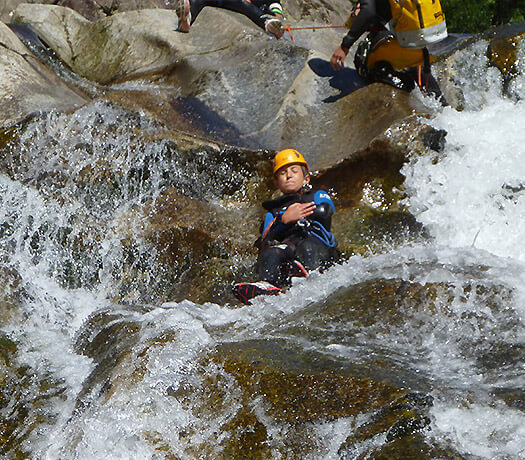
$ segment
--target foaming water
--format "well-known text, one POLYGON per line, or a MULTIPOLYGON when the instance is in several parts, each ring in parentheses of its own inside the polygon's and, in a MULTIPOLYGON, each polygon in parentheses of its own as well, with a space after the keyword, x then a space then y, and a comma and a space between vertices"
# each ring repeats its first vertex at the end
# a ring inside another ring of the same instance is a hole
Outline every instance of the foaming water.
MULTIPOLYGON (((521 409, 513 408, 494 398, 494 393, 509 388, 524 388, 522 359, 511 359, 507 365, 500 362, 496 369, 492 368, 491 355, 497 347, 511 352, 520 349, 524 333, 523 322, 525 318, 525 283, 523 277, 525 269, 525 166, 523 159, 525 152, 525 133, 522 126, 525 119, 525 98, 523 70, 523 43, 517 51, 520 72, 507 86, 507 96, 503 96, 503 85, 494 68, 487 69, 486 58, 479 53, 477 59, 464 60, 466 80, 460 83, 465 93, 466 109, 460 112, 449 107, 441 111, 432 121, 433 126, 447 131, 445 151, 414 159, 401 170, 406 177, 405 186, 408 196, 405 202, 411 212, 430 232, 433 240, 450 254, 455 254, 450 260, 451 266, 458 266, 467 252, 493 283, 505 287, 510 296, 502 302, 507 307, 498 313, 479 297, 473 296, 465 302, 461 291, 448 307, 438 326, 425 336, 426 348, 431 350, 429 364, 435 376, 448 382, 449 389, 434 392, 436 400, 433 410, 433 435, 452 444, 465 454, 494 459, 521 458, 525 452, 523 441, 525 418, 521 409), (449 322, 445 319, 453 311, 458 319, 468 315, 479 319, 475 323, 449 322), (494 345, 494 336, 503 341, 499 346, 494 345), (472 390, 477 393, 477 401, 471 401, 472 390), (484 76, 479 79, 469 78, 477 74, 484 76), (476 356, 475 348, 482 354, 476 356), (449 385, 455 381, 454 390, 449 385)), ((473 48, 474 53, 484 49, 480 44, 473 48)), ((454 283, 461 287, 461 281, 457 278, 454 283)))
MULTIPOLYGON (((104 455, 108 458, 121 458, 134 453, 144 458, 156 458, 155 443, 169 445, 172 453, 191 459, 190 449, 216 444, 215 455, 220 455, 220 436, 228 436, 224 428, 240 412, 242 390, 218 364, 199 362, 199 355, 214 348, 219 342, 250 340, 290 340, 300 347, 354 363, 366 358, 371 353, 418 370, 422 379, 434 383, 433 431, 427 435, 455 445, 458 451, 486 458, 519 454, 521 446, 515 440, 522 432, 522 412, 493 401, 489 393, 493 387, 516 383, 505 380, 512 375, 498 379, 477 363, 483 342, 498 334, 498 340, 512 346, 519 342, 520 329, 512 325, 518 311, 524 312, 504 293, 503 297, 514 307, 503 309, 480 293, 461 301, 462 287, 471 285, 488 286, 502 285, 507 270, 514 270, 517 275, 509 280, 523 286, 523 277, 509 261, 475 249, 457 250, 439 246, 422 245, 399 248, 387 254, 365 257, 357 256, 323 274, 313 273, 308 280, 298 280, 285 296, 256 299, 251 307, 234 308, 212 304, 197 305, 191 302, 169 303, 145 312, 122 311, 127 320, 142 325, 133 353, 115 368, 116 375, 131 376, 142 366, 148 371, 138 380, 121 380, 116 391, 101 399, 95 397, 85 409, 76 411, 70 419, 54 427, 51 443, 40 447, 45 458, 88 458, 104 455), (337 327, 338 335, 330 337, 289 334, 291 325, 309 325, 308 309, 346 286, 368 282, 377 278, 406 280, 417 284, 441 283, 449 286, 450 292, 458 291, 453 304, 435 304, 436 311, 422 309, 405 311, 407 323, 388 329, 379 319, 366 330, 359 331, 352 323, 327 323, 327 328, 337 327), (221 385, 226 394, 220 405, 215 405, 212 412, 203 409, 199 394, 205 392, 210 378, 221 385), (483 420, 495 416, 506 420, 494 430, 483 420), (157 344, 155 338, 167 334, 173 338, 157 344), (186 391, 193 394, 189 400, 185 398, 186 391)), ((338 449, 351 429, 366 423, 366 415, 359 418, 347 418, 311 423, 309 436, 318 446, 314 458, 339 459, 338 449)), ((266 428, 272 443, 279 447, 286 437, 286 428, 266 420, 266 428)), ((353 447, 354 454, 363 453, 386 442, 383 435, 353 447)), ((257 409, 264 423, 264 406, 257 409)), ((261 403, 253 401, 255 408, 261 403)))
MULTIPOLYGON (((282 297, 260 297, 247 307, 183 301, 162 304, 120 305, 109 300, 119 293, 124 251, 115 221, 135 206, 157 197, 161 188, 173 185, 193 197, 217 198, 231 186, 231 169, 220 162, 209 172, 210 157, 203 152, 192 162, 178 156, 157 133, 157 127, 140 114, 130 115, 103 102, 89 105, 69 116, 53 114, 33 121, 21 137, 19 150, 12 151, 10 178, 0 175, 0 261, 19 275, 24 292, 18 318, 3 329, 19 344, 19 360, 41 379, 49 378, 58 391, 42 408, 50 418, 22 442, 34 458, 160 458, 162 451, 179 458, 220 457, 221 443, 231 436, 231 424, 243 411, 243 388, 218 362, 202 356, 212 356, 219 344, 246 341, 288 342, 302 351, 360 368, 367 375, 377 375, 376 362, 388 362, 392 380, 419 391, 432 391, 431 430, 423 434, 430 442, 435 439, 462 454, 484 458, 519 458, 523 453, 523 413, 496 395, 524 386, 516 355, 522 342, 525 311, 524 184, 523 147, 525 140, 520 123, 525 117, 520 79, 511 84, 513 98, 502 97, 503 84, 490 68, 479 88, 464 86, 469 107, 461 113, 445 108, 431 123, 448 131, 445 152, 413 160, 404 169, 407 207, 432 234, 428 242, 398 247, 369 257, 353 256, 345 263, 296 282, 282 297), (396 293, 395 312, 386 312, 372 304, 365 324, 359 322, 352 304, 342 303, 331 317, 329 300, 360 285, 366 290, 380 281, 396 293), (409 287, 429 289, 430 294, 411 300, 409 287), (117 356, 105 369, 107 348, 117 356), (75 250, 79 240, 86 251, 79 257, 75 250), (206 397, 211 386, 216 392, 216 399, 206 397), (92 317, 108 318, 101 327, 92 317), (102 357, 88 347, 100 345, 102 357), (206 187, 193 187, 199 177, 206 187), (80 270, 63 272, 67 264, 80 270)), ((371 421, 370 412, 351 417, 328 418, 305 423, 308 439, 315 447, 309 458, 337 459, 348 434, 371 421)), ((250 408, 264 428, 276 458, 286 458, 287 438, 295 425, 271 421, 261 397, 249 401, 250 408)), ((387 442, 383 432, 346 450, 346 459, 367 454, 387 442)), ((475 73, 486 66, 482 52, 469 63, 475 73)), ((138 281, 142 284, 152 283, 156 275, 154 263, 150 275, 138 281)), ((141 253, 156 259, 149 246, 143 245, 141 253)), ((40 387, 30 387, 30 397, 37 397, 40 387)))
POLYGON ((448 404, 442 404, 438 402, 435 407, 435 434, 439 435, 453 443, 461 446, 464 452, 481 458, 492 459, 499 459, 522 458, 525 452, 523 444, 525 433, 523 411, 516 409, 510 409, 503 404, 489 405, 472 404, 466 407, 452 407, 448 404))
POLYGON ((525 101, 514 102, 503 99, 498 99, 482 110, 457 112, 449 107, 434 119, 433 126, 448 131, 445 151, 438 159, 429 156, 418 159, 404 168, 402 172, 406 177, 406 186, 410 196, 407 201, 411 211, 432 233, 437 242, 446 246, 482 248, 500 256, 525 261, 525 229, 522 224, 525 217, 525 164, 523 160, 525 140, 525 132, 522 127, 525 116, 525 101))

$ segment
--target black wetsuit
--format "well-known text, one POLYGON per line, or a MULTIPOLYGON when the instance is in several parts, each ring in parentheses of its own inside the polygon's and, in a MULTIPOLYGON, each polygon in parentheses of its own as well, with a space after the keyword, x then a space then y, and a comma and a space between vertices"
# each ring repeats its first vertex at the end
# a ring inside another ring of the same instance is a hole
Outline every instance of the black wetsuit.
MULTIPOLYGON (((429 61, 424 69, 418 68, 408 68, 402 71, 394 70, 388 62, 380 62, 372 69, 367 69, 366 53, 371 52, 383 43, 386 38, 394 35, 385 27, 392 18, 389 0, 361 0, 360 9, 347 34, 342 40, 341 47, 349 50, 364 32, 370 31, 367 37, 368 42, 358 48, 354 61, 358 73, 370 81, 383 82, 407 91, 413 90, 419 80, 424 82, 421 89, 438 99, 444 105, 448 105, 435 78, 431 75, 429 61), (422 71, 426 72, 424 78, 419 78, 422 71)), ((428 57, 428 52, 425 47, 424 52, 428 57)))
POLYGON ((308 270, 313 270, 321 266, 327 265, 334 261, 339 254, 336 248, 336 241, 331 231, 331 218, 335 210, 332 200, 326 192, 319 190, 314 190, 299 194, 287 194, 275 199, 264 202, 263 207, 268 211, 261 229, 263 234, 269 228, 264 240, 260 241, 260 250, 256 266, 259 279, 267 281, 276 286, 283 287, 289 283, 289 264, 297 259, 308 270), (317 206, 313 214, 306 219, 292 224, 284 224, 280 221, 280 217, 290 205, 297 202, 302 203, 314 202, 317 206))
POLYGON ((360 11, 353 21, 347 35, 342 39, 341 48, 350 49, 353 44, 360 38, 362 34, 368 31, 378 31, 385 28, 385 25, 392 19, 392 15, 389 0, 362 0, 360 3, 360 11))
POLYGON ((264 29, 267 15, 273 16, 277 13, 282 14, 282 9, 278 0, 273 1, 255 0, 250 1, 242 0, 190 0, 191 14, 191 23, 193 23, 203 8, 207 6, 220 8, 239 13, 244 15, 254 22, 255 24, 264 29), (277 7, 269 7, 277 4, 277 7))

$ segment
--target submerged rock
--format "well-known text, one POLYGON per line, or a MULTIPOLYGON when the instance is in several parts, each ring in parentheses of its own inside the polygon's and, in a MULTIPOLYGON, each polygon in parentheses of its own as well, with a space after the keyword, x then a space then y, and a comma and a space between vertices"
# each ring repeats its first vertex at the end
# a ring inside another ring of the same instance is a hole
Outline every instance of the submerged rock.
MULTIPOLYGON (((19 308, 22 301, 28 297, 28 293, 24 291, 22 280, 18 272, 11 267, 2 264, 0 274, 0 325, 8 324, 15 319, 20 319, 20 312, 19 308)), ((0 229, 0 237, 4 237, 10 231, 8 222, 4 222, 0 229)))
MULTIPOLYGON (((453 325, 459 322, 472 325, 472 331, 489 326, 493 317, 507 314, 508 289, 467 282, 461 287, 444 283, 414 283, 401 280, 379 278, 353 286, 348 285, 322 300, 264 323, 263 336, 253 335, 248 320, 233 341, 226 329, 237 329, 238 316, 232 316, 233 323, 222 322, 229 312, 208 304, 210 310, 189 303, 169 304, 165 308, 116 306, 99 310, 88 319, 77 334, 75 351, 91 358, 95 364, 78 397, 74 418, 77 431, 68 448, 83 440, 82 425, 90 420, 91 410, 116 411, 125 407, 125 416, 140 428, 134 434, 166 456, 237 458, 249 452, 250 458, 299 457, 336 455, 348 459, 372 456, 379 458, 435 458, 458 459, 462 456, 441 437, 431 434, 434 379, 425 342, 430 334, 446 334, 444 339, 476 354, 476 348, 486 340, 486 335, 473 336, 463 325, 455 331, 453 325), (481 301, 481 310, 472 312, 472 319, 452 304, 463 298, 481 301), (204 326, 199 319, 212 313, 218 322, 204 326), (151 424, 152 413, 161 415, 151 424), (454 297, 459 288, 463 297, 454 297)), ((517 388, 513 397, 507 390, 507 400, 520 396, 517 388)))

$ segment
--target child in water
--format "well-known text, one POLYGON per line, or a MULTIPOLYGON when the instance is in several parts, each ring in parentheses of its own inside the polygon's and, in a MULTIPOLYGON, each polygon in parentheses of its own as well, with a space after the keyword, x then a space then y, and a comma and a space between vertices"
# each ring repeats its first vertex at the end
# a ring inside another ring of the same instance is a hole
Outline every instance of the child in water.
POLYGON ((234 286, 234 295, 246 305, 253 297, 264 294, 276 295, 285 287, 289 285, 292 277, 306 277, 309 271, 331 263, 338 255, 335 238, 331 231, 331 218, 336 209, 329 195, 321 190, 313 190, 309 184, 310 180, 308 165, 302 154, 293 149, 287 149, 278 153, 273 160, 274 185, 283 193, 280 197, 263 202, 262 205, 267 212, 261 228, 262 235, 257 242, 259 249, 256 271, 260 281, 253 283, 239 283, 234 286))

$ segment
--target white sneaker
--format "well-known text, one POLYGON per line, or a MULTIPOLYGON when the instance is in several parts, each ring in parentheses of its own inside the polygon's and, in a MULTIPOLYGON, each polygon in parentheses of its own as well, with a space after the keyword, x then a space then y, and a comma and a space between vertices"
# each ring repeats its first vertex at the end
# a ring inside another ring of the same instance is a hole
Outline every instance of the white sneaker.
POLYGON ((175 9, 176 13, 178 17, 178 25, 176 30, 180 32, 187 33, 190 31, 191 21, 191 15, 190 0, 179 0, 175 9))
POLYGON ((284 33, 284 28, 282 22, 279 18, 268 18, 265 22, 265 28, 266 32, 273 34, 277 39, 281 38, 284 33))

